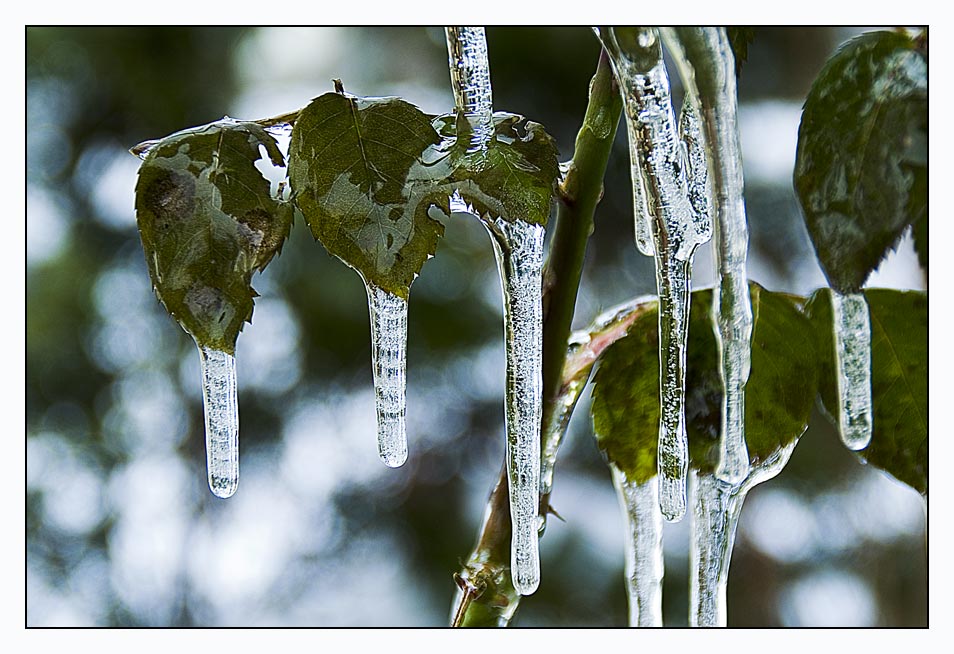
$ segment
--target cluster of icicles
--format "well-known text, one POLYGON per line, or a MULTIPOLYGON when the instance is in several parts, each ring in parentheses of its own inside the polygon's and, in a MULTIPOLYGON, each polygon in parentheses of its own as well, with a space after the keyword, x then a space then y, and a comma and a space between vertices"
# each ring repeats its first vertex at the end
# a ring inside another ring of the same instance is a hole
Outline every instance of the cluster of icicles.
MULTIPOLYGON (((722 28, 697 28, 691 37, 720 69, 717 73, 720 83, 700 94, 695 69, 676 29, 639 28, 621 46, 614 29, 596 30, 610 58, 622 90, 629 137, 635 221, 635 240, 640 253, 655 257, 659 308, 660 416, 656 477, 636 484, 613 465, 613 477, 627 521, 627 581, 631 626, 662 626, 662 518, 679 521, 686 511, 687 475, 692 513, 690 560, 690 626, 726 626, 726 586, 734 536, 745 495, 754 486, 777 475, 787 463, 796 441, 751 468, 744 435, 744 388, 749 375, 753 319, 746 274, 747 226, 744 207, 741 150, 738 138, 736 86, 733 52, 722 28), (714 475, 689 472, 685 419, 685 361, 691 265, 694 248, 713 237, 718 278, 713 292, 712 321, 718 349, 723 392, 720 458, 714 475), (677 127, 660 40, 665 41, 685 85, 686 96, 677 127)), ((871 439, 870 326, 865 296, 833 294, 833 302, 841 439, 852 450, 865 448, 871 439)))
MULTIPOLYGON (((735 528, 744 496, 752 486, 776 475, 788 460, 795 443, 751 470, 744 437, 744 387, 749 375, 752 316, 746 277, 747 228, 742 197, 742 167, 737 125, 734 61, 724 30, 716 27, 699 30, 725 65, 723 91, 717 98, 699 97, 690 60, 670 30, 639 29, 637 47, 656 56, 635 58, 618 44, 613 29, 598 31, 622 88, 630 145, 636 241, 640 253, 655 257, 659 306, 660 415, 657 477, 634 485, 618 468, 613 474, 628 521, 627 570, 631 625, 661 625, 661 591, 663 572, 661 515, 674 522, 683 518, 687 503, 688 452, 685 419, 685 362, 691 265, 694 250, 714 236, 718 277, 712 307, 724 392, 721 455, 715 476, 692 473, 689 500, 693 508, 691 625, 725 625, 725 587, 735 528), (662 58, 660 35, 666 40, 688 91, 678 124, 672 106, 668 74, 662 58)), ((526 596, 539 585, 538 524, 542 390, 542 278, 544 227, 499 217, 485 223, 495 248, 505 308, 507 464, 512 525, 511 572, 515 590, 526 596)), ((407 301, 368 284, 379 457, 391 468, 404 464, 408 452, 405 428, 407 301)), ((841 436, 850 449, 863 449, 871 438, 870 329, 865 296, 834 294, 833 299, 841 436)), ((229 354, 200 346, 209 486, 218 497, 231 497, 238 485, 238 421, 235 361, 229 354)), ((446 28, 451 78, 456 104, 473 126, 472 149, 485 148, 493 134, 493 108, 486 40, 482 27, 446 28)), ((451 199, 451 212, 475 212, 457 192, 451 199)))

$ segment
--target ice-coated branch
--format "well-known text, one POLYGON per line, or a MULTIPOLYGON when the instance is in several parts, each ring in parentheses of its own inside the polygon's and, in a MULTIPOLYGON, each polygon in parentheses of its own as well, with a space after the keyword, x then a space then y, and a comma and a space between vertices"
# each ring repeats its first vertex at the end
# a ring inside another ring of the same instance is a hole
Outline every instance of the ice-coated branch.
POLYGON ((672 104, 669 81, 657 30, 653 28, 609 28, 597 29, 622 89, 629 132, 637 246, 647 254, 646 223, 650 227, 656 266, 659 315, 660 412, 658 458, 660 509, 669 521, 680 520, 686 511, 686 481, 688 454, 684 409, 686 340, 688 335, 689 292, 692 256, 697 246, 707 241, 711 235, 707 197, 698 190, 706 186, 706 168, 700 165, 700 134, 696 118, 691 108, 685 108, 678 128, 672 104))
POLYGON ((746 260, 748 244, 748 233, 743 195, 744 185, 738 121, 735 61, 725 29, 720 27, 681 27, 662 29, 662 35, 684 83, 689 101, 700 118, 708 162, 712 207, 715 216, 714 239, 717 278, 712 313, 724 391, 723 399, 720 457, 716 470, 717 477, 731 484, 739 483, 748 474, 749 460, 744 433, 744 390, 750 370, 753 317, 747 283, 746 260))

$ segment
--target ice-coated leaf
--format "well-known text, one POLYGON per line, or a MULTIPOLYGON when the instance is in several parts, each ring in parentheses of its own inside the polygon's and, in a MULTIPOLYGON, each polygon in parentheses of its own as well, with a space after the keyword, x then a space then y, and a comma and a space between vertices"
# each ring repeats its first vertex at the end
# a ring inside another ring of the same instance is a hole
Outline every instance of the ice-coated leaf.
POLYGON ((289 175, 296 202, 316 238, 328 251, 359 272, 368 283, 406 299, 411 284, 426 260, 435 253, 439 237, 443 235, 443 224, 427 215, 431 203, 425 196, 435 188, 433 182, 415 183, 412 169, 419 167, 422 154, 440 141, 427 116, 414 106, 398 98, 360 98, 333 91, 318 97, 302 110, 293 128, 289 156, 289 175))
POLYGON ((794 181, 809 232, 823 268, 832 287, 843 293, 856 292, 909 225, 926 215, 927 135, 927 60, 914 39, 897 32, 871 32, 851 40, 829 60, 813 84, 806 101, 799 131, 794 181))
MULTIPOLYGON (((802 298, 768 291, 750 282, 754 319, 751 372, 745 408, 746 436, 751 463, 756 466, 802 434, 806 428, 817 390, 815 345, 810 325, 800 309, 802 298)), ((656 474, 656 447, 659 410, 656 311, 648 310, 634 321, 627 335, 606 349, 594 378, 592 412, 598 443, 611 463, 620 468, 633 483, 642 483, 656 474)), ((711 290, 692 292, 686 366, 686 416, 691 468, 711 474, 717 462, 722 400, 715 339, 710 322, 711 290)))
MULTIPOLYGON (((923 494, 927 493, 927 377, 928 355, 927 320, 928 305, 926 292, 879 289, 867 289, 864 293, 868 303, 871 325, 871 361, 872 399, 874 414, 872 438, 868 447, 855 453, 863 460, 885 471, 923 494)), ((813 295, 806 307, 818 339, 820 390, 823 403, 830 416, 837 416, 837 381, 835 375, 830 289, 821 289, 813 295)))
POLYGON ((136 190, 137 219, 149 272, 158 297, 183 328, 194 337, 198 344, 232 354, 243 323, 251 319, 255 294, 249 282, 254 271, 263 269, 280 248, 290 229, 293 213, 291 205, 272 197, 270 183, 256 167, 263 148, 272 165, 284 168, 284 159, 273 137, 257 124, 226 119, 205 126, 185 130, 162 139, 148 151, 140 168, 136 190))
POLYGON ((443 139, 442 144, 427 155, 427 177, 446 184, 448 192, 459 191, 461 198, 483 218, 502 218, 509 222, 518 221, 546 225, 556 182, 559 174, 558 153, 555 142, 542 126, 519 115, 497 112, 494 116, 494 136, 484 148, 471 148, 470 124, 463 115, 445 115, 435 118, 433 125, 443 139))

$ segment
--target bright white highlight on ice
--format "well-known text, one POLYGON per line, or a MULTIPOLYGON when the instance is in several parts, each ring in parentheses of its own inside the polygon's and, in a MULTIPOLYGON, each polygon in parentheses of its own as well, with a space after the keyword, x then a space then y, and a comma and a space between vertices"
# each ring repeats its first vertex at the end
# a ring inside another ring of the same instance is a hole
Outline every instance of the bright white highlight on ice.
POLYGON ((863 293, 843 294, 831 291, 834 329, 835 363, 837 370, 837 387, 839 399, 839 433, 844 444, 851 450, 860 450, 868 446, 871 438, 873 425, 871 379, 871 330, 868 304, 863 293))
POLYGON ((386 466, 393 467, 404 465, 408 454, 405 417, 406 413, 406 354, 408 303, 405 299, 367 283, 371 329, 372 363, 376 402, 379 456, 386 466))
POLYGON ((237 490, 239 475, 238 410, 235 360, 233 355, 209 347, 199 346, 206 432, 206 446, 208 481, 211 491, 220 498, 228 498, 237 490))

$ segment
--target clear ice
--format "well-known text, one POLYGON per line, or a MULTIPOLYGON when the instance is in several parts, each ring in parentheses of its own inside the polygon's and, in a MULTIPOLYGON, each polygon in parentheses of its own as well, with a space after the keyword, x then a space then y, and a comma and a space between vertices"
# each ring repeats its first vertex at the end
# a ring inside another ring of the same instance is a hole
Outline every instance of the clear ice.
POLYGON ((844 444, 851 450, 860 450, 868 446, 872 435, 871 347, 871 330, 868 304, 863 293, 842 294, 831 291, 834 328, 835 360, 837 371, 837 386, 839 401, 839 433, 844 444))
POLYGON ((662 518, 659 508, 657 475, 642 484, 632 483, 615 465, 611 464, 613 479, 626 520, 626 573, 629 610, 629 625, 636 627, 662 627, 662 585, 664 573, 662 534, 662 518))
POLYGON ((687 89, 688 102, 702 117, 702 141, 708 144, 709 166, 715 227, 713 236, 717 274, 712 315, 720 363, 720 374, 724 389, 719 460, 715 473, 718 478, 733 484, 741 482, 749 472, 749 458, 745 440, 744 415, 744 390, 750 371, 753 318, 747 279, 748 232, 743 193, 744 189, 743 170, 737 117, 738 111, 735 59, 724 28, 704 27, 700 28, 663 28, 662 34, 687 89), (682 39, 692 39, 699 50, 707 54, 706 73, 717 77, 700 92, 697 73, 682 44, 682 39))
POLYGON ((485 32, 484 27, 445 27, 445 33, 448 50, 451 81, 457 109, 463 112, 473 127, 473 146, 482 147, 492 138, 494 132, 492 90, 485 32))
MULTIPOLYGON (((539 585, 540 573, 538 542, 538 526, 541 455, 542 371, 542 279, 544 227, 517 219, 511 222, 500 217, 493 219, 485 217, 483 221, 491 236, 499 269, 505 309, 506 388, 505 411, 507 442, 507 464, 512 531, 511 548, 511 575, 515 590, 522 595, 532 594, 539 585)), ((483 27, 446 27, 452 87, 457 107, 469 120, 473 130, 471 149, 485 148, 494 134, 492 96, 485 34, 483 27)), ((476 213, 456 191, 450 199, 450 211, 476 213)))
POLYGON ((698 120, 688 103, 684 109, 678 130, 673 109, 669 82, 657 31, 649 28, 635 28, 636 38, 624 49, 620 47, 614 27, 599 33, 622 88, 629 135, 633 179, 636 239, 640 251, 655 255, 659 304, 660 414, 658 460, 660 509, 668 520, 677 521, 685 514, 688 455, 684 411, 685 381, 685 352, 688 324, 691 260, 696 247, 712 237, 706 190, 706 168, 700 144, 698 120), (648 244, 646 222, 651 230, 652 249, 648 244))
POLYGON ((506 385, 505 415, 507 439, 507 463, 512 527, 511 572, 515 590, 522 595, 533 594, 539 583, 538 520, 541 460, 542 376, 542 275, 545 228, 518 220, 512 223, 498 217, 488 229, 491 233, 503 290, 505 321, 506 385))
POLYGON ((199 345, 206 434, 206 446, 208 481, 211 491, 220 498, 228 498, 237 490, 239 475, 238 413, 236 368, 234 356, 225 352, 199 345))
POLYGON ((700 474, 694 470, 691 475, 690 490, 693 509, 691 528, 690 557, 690 597, 689 624, 693 627, 723 627, 727 625, 726 594, 729 568, 736 530, 746 494, 755 486, 776 476, 786 465, 797 443, 797 439, 751 470, 739 484, 730 484, 711 474, 700 474))
POLYGON ((406 354, 408 303, 405 299, 370 284, 366 284, 371 321, 372 361, 376 403, 379 457, 388 467, 398 467, 404 464, 408 454, 405 419, 406 409, 406 354))

